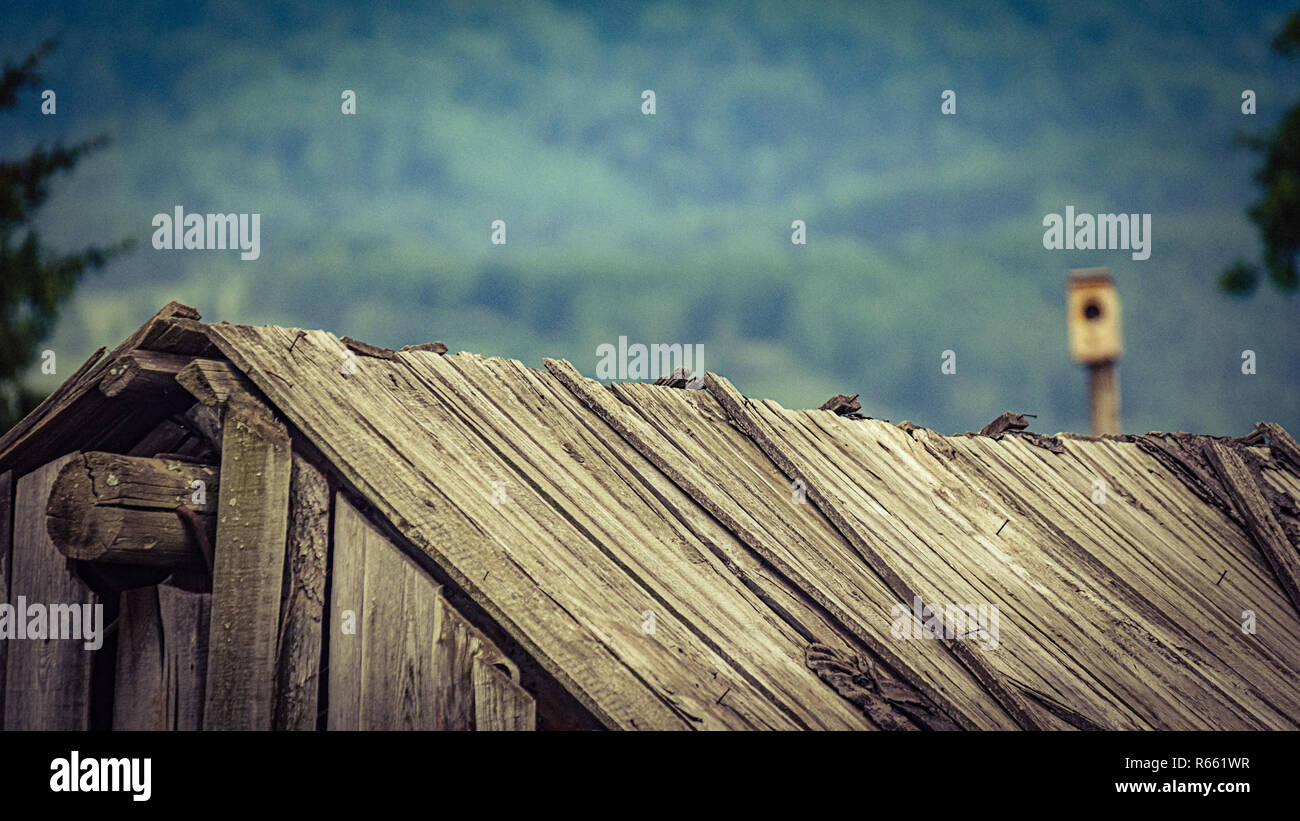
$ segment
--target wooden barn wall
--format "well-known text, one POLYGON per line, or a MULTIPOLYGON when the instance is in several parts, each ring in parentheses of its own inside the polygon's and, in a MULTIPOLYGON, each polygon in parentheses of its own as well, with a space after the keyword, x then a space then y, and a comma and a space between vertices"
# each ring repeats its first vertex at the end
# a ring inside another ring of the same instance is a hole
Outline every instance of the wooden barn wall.
POLYGON ((535 728, 535 704, 531 695, 518 685, 518 668, 446 601, 438 584, 369 523, 345 498, 335 495, 328 650, 328 728, 347 730, 530 730, 535 728))

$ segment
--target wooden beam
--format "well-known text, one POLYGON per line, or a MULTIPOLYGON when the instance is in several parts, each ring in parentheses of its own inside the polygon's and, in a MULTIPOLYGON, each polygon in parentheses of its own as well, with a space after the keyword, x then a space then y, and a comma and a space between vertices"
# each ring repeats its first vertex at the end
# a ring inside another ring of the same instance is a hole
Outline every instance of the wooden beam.
POLYGON ((218 467, 162 458, 130 457, 112 453, 94 452, 77 454, 61 468, 51 490, 46 510, 48 533, 55 546, 67 557, 83 560, 163 567, 206 567, 205 557, 189 525, 177 512, 178 507, 190 508, 211 545, 215 532, 219 480, 218 467))
MULTIPOLYGON (((90 723, 90 697, 94 653, 84 646, 85 640, 63 639, 9 640, 4 702, 6 730, 88 730, 90 723)), ((45 528, 45 504, 58 472, 71 455, 54 461, 18 479, 14 508, 14 525, 9 604, 17 606, 21 600, 27 604, 93 607, 100 604, 96 595, 68 570, 68 560, 58 552, 50 540, 45 528)))
POLYGON ((290 436, 268 408, 246 393, 230 393, 222 404, 224 429, 220 475, 221 496, 216 537, 211 621, 204 714, 204 729, 271 729, 273 721, 277 640, 280 621, 280 599, 285 556, 292 460, 290 436))
POLYGON ((300 456, 293 455, 290 485, 290 515, 276 675, 274 728, 280 730, 316 730, 322 646, 322 627, 329 546, 330 491, 328 481, 319 471, 300 456))
POLYGON ((189 356, 213 356, 217 351, 208 338, 206 326, 201 323, 196 311, 193 316, 175 316, 158 318, 147 325, 137 344, 138 348, 189 356))
POLYGON ((1300 614, 1300 557, 1276 519, 1270 505, 1246 464, 1236 452, 1211 438, 1202 448, 1207 460, 1217 474, 1225 490, 1245 525, 1248 534, 1264 556, 1281 588, 1300 614))
POLYGON ((182 355, 142 350, 137 350, 122 355, 108 369, 99 383, 99 389, 105 396, 136 402, 157 401, 160 395, 182 390, 176 383, 176 375, 191 362, 192 357, 182 355))
MULTIPOLYGON (((11 569, 13 526, 13 472, 6 471, 0 474, 0 603, 7 603, 9 599, 11 569)), ((0 639, 0 730, 4 730, 4 714, 5 686, 7 666, 6 662, 9 642, 0 639)))

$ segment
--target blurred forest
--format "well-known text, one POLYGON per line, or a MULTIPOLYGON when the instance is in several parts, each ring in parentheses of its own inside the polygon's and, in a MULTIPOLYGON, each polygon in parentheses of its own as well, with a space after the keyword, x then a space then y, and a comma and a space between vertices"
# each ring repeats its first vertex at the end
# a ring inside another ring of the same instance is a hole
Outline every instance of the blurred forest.
POLYGON ((539 362, 543 356, 565 357, 591 376, 602 342, 704 344, 708 368, 729 376, 745 394, 813 408, 835 392, 860 393, 864 414, 954 431, 976 430, 1005 409, 1039 414, 1035 431, 1087 430, 1084 374, 1066 352, 1064 293, 1068 268, 1110 265, 1123 301, 1127 354, 1121 365, 1125 429, 1244 434, 1258 418, 1300 429, 1300 332, 1294 295, 1267 286, 1240 300, 1222 295, 1217 279, 1236 260, 1262 258, 1261 237, 1245 212, 1261 193, 1252 178, 1261 158, 1237 145, 1235 134, 1270 132, 1295 102, 1300 66, 1269 48, 1293 6, 1159 3, 1042 4, 662 3, 395 4, 363 14, 321 3, 218 3, 197 10, 160 2, 47 5, 21 0, 1 11, 0 54, 18 57, 49 33, 64 32, 44 74, 59 94, 59 115, 42 118, 34 96, 0 135, 0 156, 18 156, 39 141, 108 133, 114 141, 57 183, 39 221, 44 240, 66 250, 129 236, 137 249, 82 285, 51 340, 61 359, 57 377, 29 369, 28 384, 50 391, 99 344, 114 344, 171 298, 197 306, 207 320, 323 328, 389 347, 442 339, 452 348, 539 362), (179 204, 193 212, 261 212, 261 259, 243 263, 237 253, 154 251, 149 220, 179 204), (1137 262, 1125 251, 1045 251, 1042 218, 1069 205, 1091 213, 1152 213, 1152 257, 1137 262), (506 246, 488 243, 493 219, 508 223, 506 246), (790 244, 792 220, 807 222, 807 246, 790 244), (356 90, 357 115, 340 114, 342 90, 356 90), (939 113, 943 90, 956 90, 956 115, 939 113), (1242 90, 1257 93, 1258 114, 1241 113, 1242 90), (1257 352, 1257 374, 1241 374, 1243 350, 1257 352), (956 351, 957 374, 940 374, 941 354, 956 351), (642 90, 656 91, 656 114, 641 114, 642 90))

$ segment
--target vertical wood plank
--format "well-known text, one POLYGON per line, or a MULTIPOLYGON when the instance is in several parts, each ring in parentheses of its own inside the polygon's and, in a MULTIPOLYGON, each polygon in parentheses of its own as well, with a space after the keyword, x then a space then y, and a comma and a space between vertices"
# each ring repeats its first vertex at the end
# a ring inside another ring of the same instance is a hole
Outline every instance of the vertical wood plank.
MULTIPOLYGON (((38 640, 9 640, 4 706, 4 727, 9 730, 89 730, 91 677, 94 653, 84 647, 83 641, 67 639, 44 641, 38 640)), ((16 606, 21 596, 27 604, 98 605, 95 594, 69 571, 68 562, 51 543, 45 528, 45 509, 49 492, 61 466, 76 454, 71 454, 55 460, 18 479, 16 488, 10 575, 10 603, 16 606)))
POLYGON ((213 592, 204 717, 204 729, 271 729, 273 716, 277 639, 288 520, 291 455, 289 435, 264 406, 245 394, 235 394, 225 406, 221 472, 221 490, 215 550, 213 592))
MULTIPOLYGON (((401 728, 402 720, 399 708, 400 680, 410 671, 404 661, 405 637, 408 627, 404 615, 404 560, 380 534, 370 529, 366 536, 367 544, 365 552, 363 616, 361 626, 360 723, 363 730, 392 730, 401 728)), ((421 625, 408 625, 418 635, 422 630, 421 625)))
MULTIPOLYGON (((13 529, 13 478, 12 471, 0 472, 0 602, 9 602, 9 593, 10 566, 13 529)), ((8 640, 0 640, 0 730, 4 730, 4 710, 8 644, 8 640)))
POLYGON ((312 730, 316 728, 322 641, 322 626, 328 550, 330 498, 328 483, 322 474, 299 456, 293 456, 290 486, 290 516, 277 664, 274 727, 281 730, 312 730))
POLYGON ((484 656, 478 655, 473 660, 473 679, 475 710, 475 729, 481 731, 535 731, 535 703, 533 698, 507 675, 493 665, 484 656))
POLYGON ((335 493, 334 526, 331 553, 331 592, 328 646, 328 703, 327 728, 331 730, 360 730, 360 710, 362 639, 360 628, 363 614, 365 555, 370 527, 341 494, 335 493))
POLYGON ((165 726, 169 729, 189 731, 202 729, 209 645, 212 594, 189 592, 166 584, 156 588, 163 638, 161 675, 165 726))
POLYGON ((112 728, 116 730, 201 730, 202 718, 209 625, 210 594, 192 593, 167 585, 126 590, 121 594, 112 728))
POLYGON ((440 598, 440 587, 418 567, 408 560, 404 573, 403 599, 404 639, 402 676, 399 685, 399 710, 404 726, 413 729, 436 729, 435 707, 438 676, 434 658, 433 641, 437 602, 440 598))
POLYGON ((123 591, 120 595, 118 622, 117 660, 115 672, 112 726, 113 730, 166 730, 163 690, 163 636, 157 588, 152 586, 123 591))
POLYGON ((475 729, 473 662, 484 642, 476 631, 439 594, 435 606, 436 641, 434 645, 434 664, 437 674, 434 708, 435 729, 465 731, 475 729))

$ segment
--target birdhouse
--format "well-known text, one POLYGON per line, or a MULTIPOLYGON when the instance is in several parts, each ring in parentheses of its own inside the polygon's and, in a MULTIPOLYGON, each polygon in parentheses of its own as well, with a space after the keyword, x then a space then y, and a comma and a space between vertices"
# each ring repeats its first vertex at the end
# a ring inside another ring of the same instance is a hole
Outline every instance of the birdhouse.
POLYGON ((1070 352, 1075 361, 1092 364, 1114 361, 1122 355, 1122 337, 1119 299, 1110 271, 1107 267, 1071 270, 1067 300, 1067 316, 1070 352))

